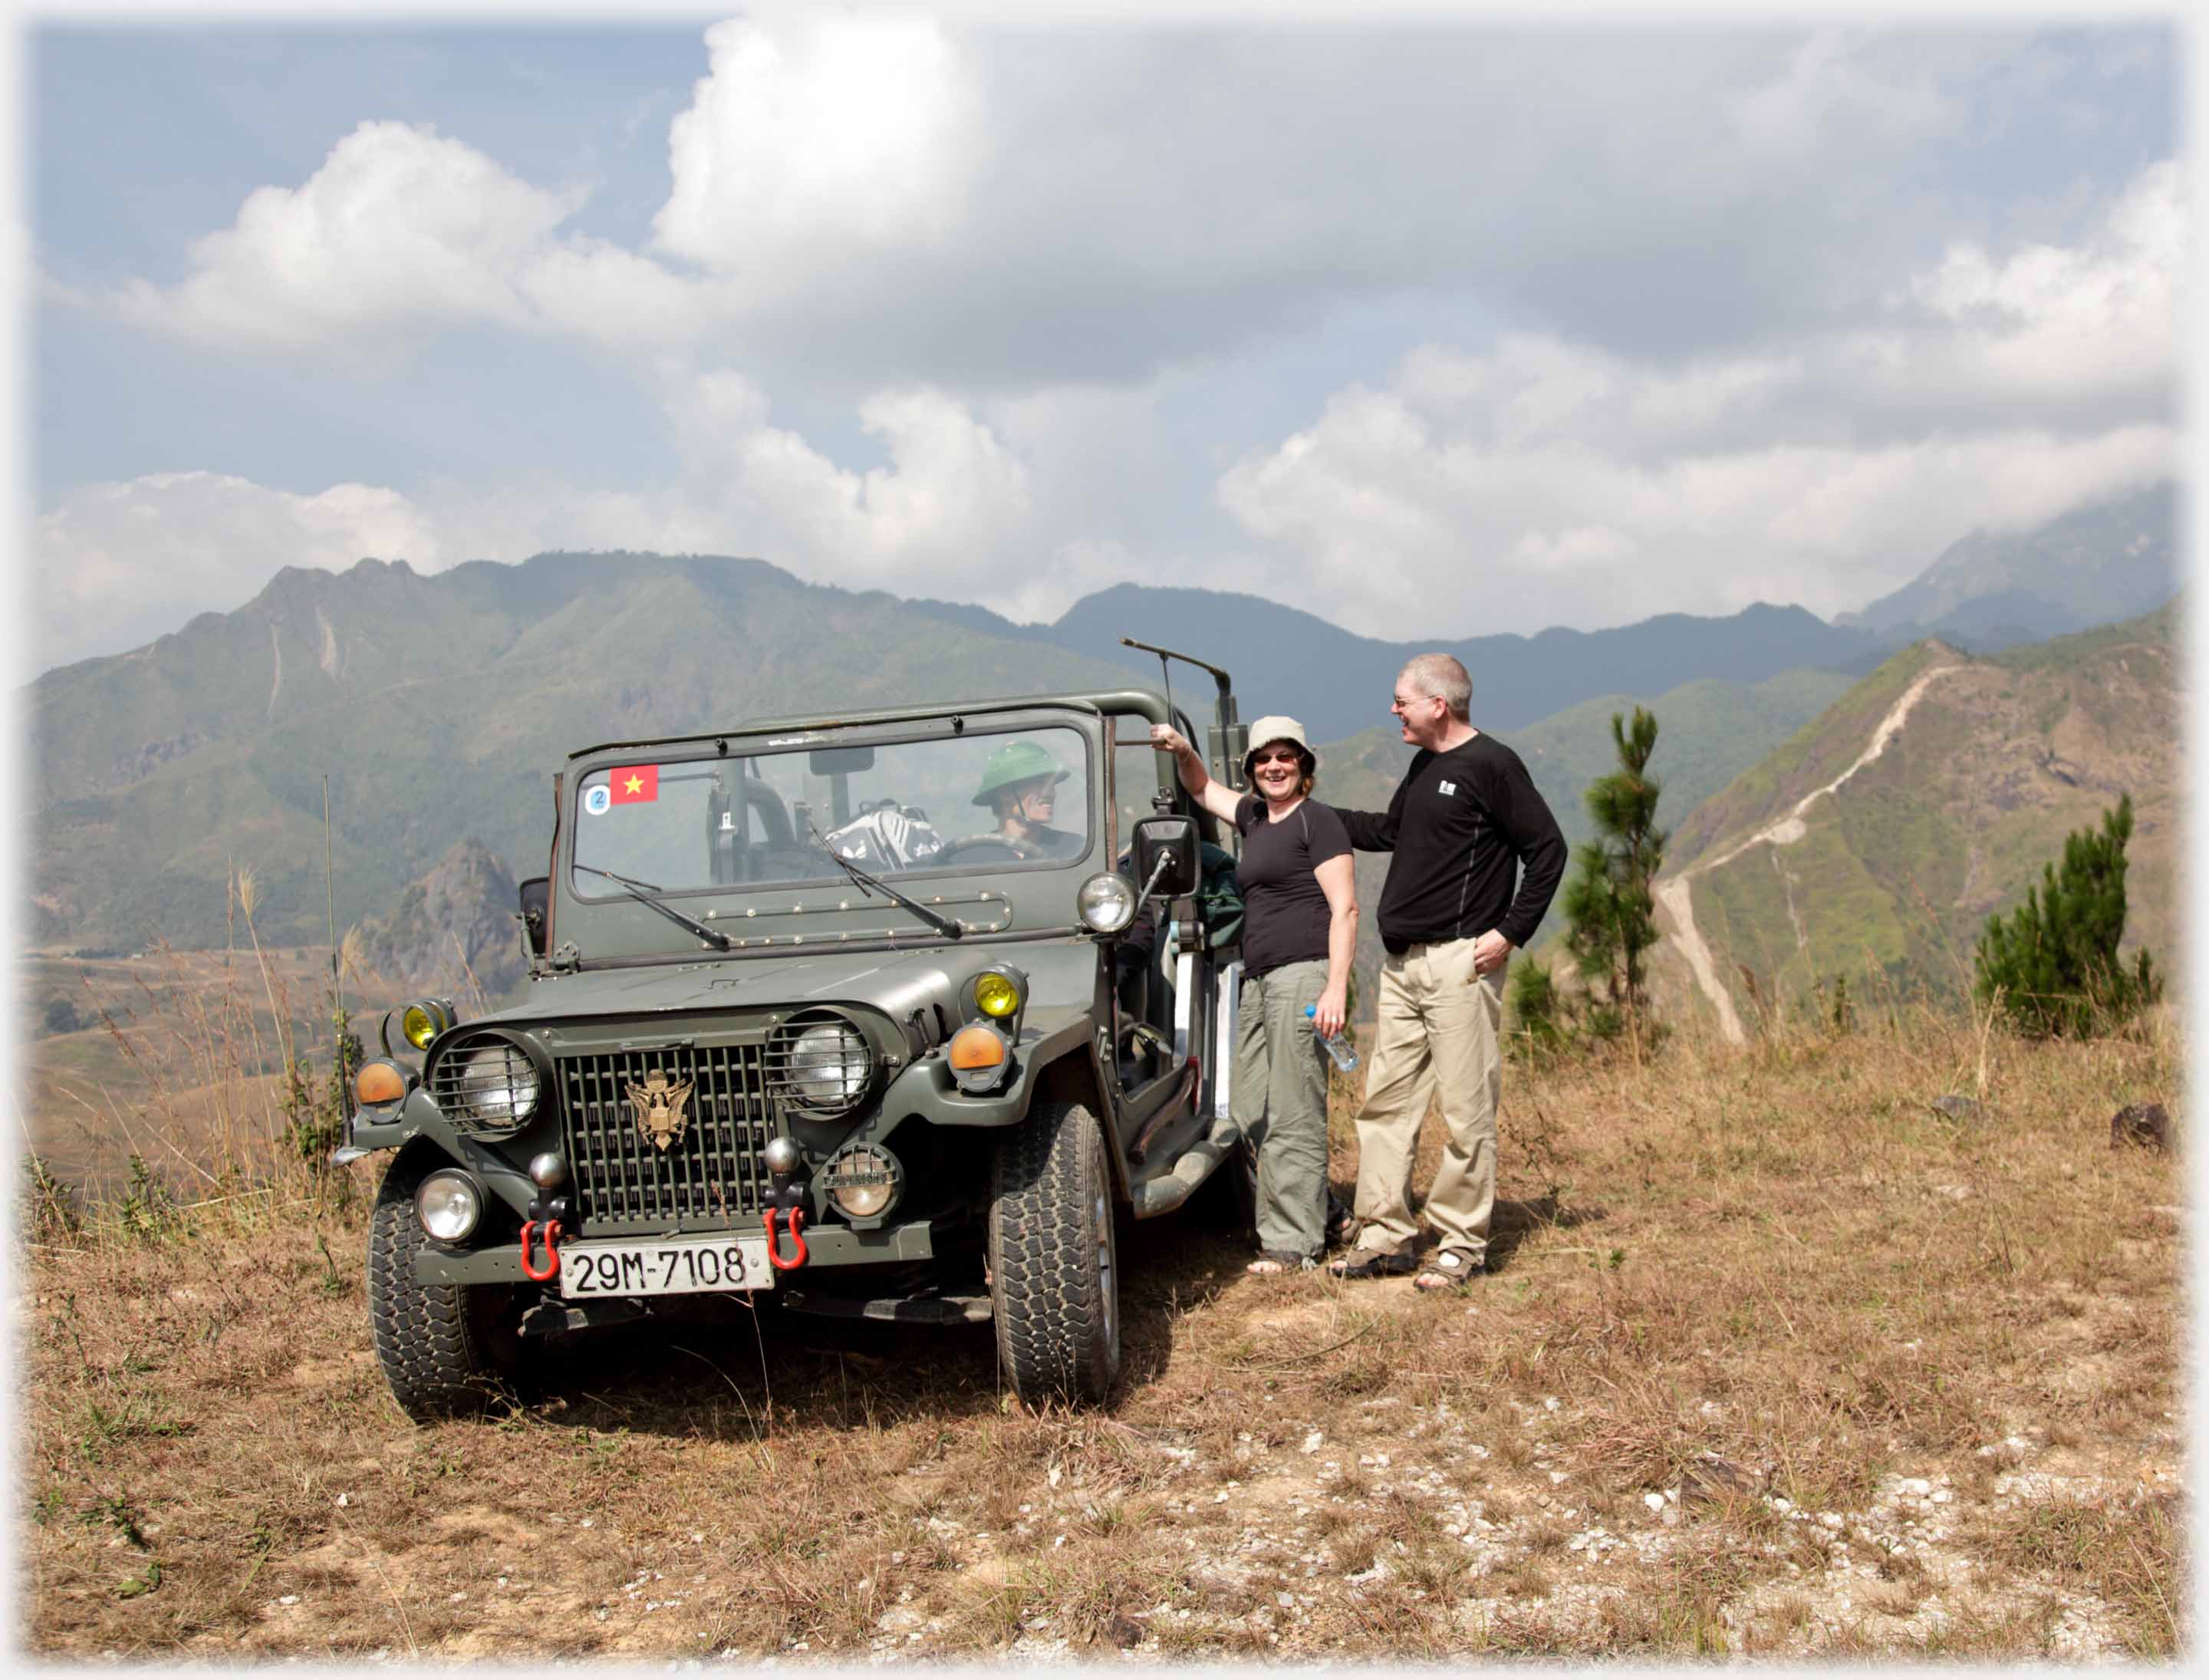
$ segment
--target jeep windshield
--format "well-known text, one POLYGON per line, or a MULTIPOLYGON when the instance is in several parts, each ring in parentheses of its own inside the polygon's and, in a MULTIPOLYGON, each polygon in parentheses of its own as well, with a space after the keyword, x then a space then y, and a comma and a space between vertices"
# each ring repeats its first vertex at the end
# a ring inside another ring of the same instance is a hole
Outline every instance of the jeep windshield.
POLYGON ((844 880, 831 852, 886 880, 1074 867, 1091 852, 1089 759, 1082 737, 1071 728, 1033 726, 1005 732, 972 731, 954 738, 839 746, 829 737, 751 752, 612 763, 592 768, 577 784, 570 887, 580 900, 621 895, 609 875, 651 882, 660 894, 844 880))

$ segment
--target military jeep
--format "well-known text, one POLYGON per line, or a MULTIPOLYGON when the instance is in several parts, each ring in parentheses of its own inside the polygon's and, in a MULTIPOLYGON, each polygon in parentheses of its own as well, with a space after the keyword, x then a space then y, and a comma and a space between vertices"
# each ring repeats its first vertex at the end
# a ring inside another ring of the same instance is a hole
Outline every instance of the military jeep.
POLYGON ((592 745, 554 776, 550 873, 520 888, 532 975, 527 1003, 464 1022, 444 998, 408 1002, 384 1018, 384 1054, 360 1069, 342 1160, 389 1149, 369 1237, 369 1301, 376 1357, 400 1407, 418 1420, 471 1409, 593 1328, 688 1310, 716 1293, 798 1312, 947 1325, 993 1321, 1003 1376, 1022 1399, 1104 1400, 1122 1362, 1116 1213, 1166 1214, 1228 1163, 1208 1200, 1247 1197, 1247 1156, 1227 1119, 1229 1021, 1239 965, 1196 909, 1201 837, 1213 832, 1148 740, 1153 721, 1208 741, 1214 774, 1236 782, 1243 744, 1228 677, 1216 670, 1215 718, 1201 738, 1164 695, 1137 688, 749 723, 712 734, 592 745))

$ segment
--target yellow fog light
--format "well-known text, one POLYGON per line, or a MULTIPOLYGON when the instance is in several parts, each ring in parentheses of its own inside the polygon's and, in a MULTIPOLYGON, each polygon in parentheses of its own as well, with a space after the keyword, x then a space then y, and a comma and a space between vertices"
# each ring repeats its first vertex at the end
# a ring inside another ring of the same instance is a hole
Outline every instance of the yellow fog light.
POLYGON ((1008 975, 990 971, 978 977, 974 985, 975 1002, 984 1015, 1001 1020, 1009 1017, 1020 1008, 1022 997, 1018 986, 1008 975))
POLYGON ((422 999, 406 1004, 400 1012, 400 1021, 402 1038, 417 1051, 424 1051, 436 1038, 455 1024, 455 1015, 450 1004, 440 999, 422 999))

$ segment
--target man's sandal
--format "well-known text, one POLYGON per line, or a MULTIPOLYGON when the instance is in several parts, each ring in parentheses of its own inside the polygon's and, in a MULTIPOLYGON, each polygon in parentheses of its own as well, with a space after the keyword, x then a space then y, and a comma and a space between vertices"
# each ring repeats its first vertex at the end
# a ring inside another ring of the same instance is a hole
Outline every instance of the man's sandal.
POLYGON ((1413 1289, 1424 1292, 1435 1292, 1466 1285, 1482 1274, 1485 1268, 1460 1250, 1446 1249, 1435 1251, 1413 1280, 1413 1289))
POLYGON ((1306 1256, 1285 1250, 1263 1250, 1257 1259, 1249 1263, 1245 1270, 1251 1274, 1269 1275, 1314 1268, 1315 1262, 1306 1256))
POLYGON ((1350 1280, 1362 1280, 1409 1274, 1417 1270, 1417 1262, 1409 1255, 1361 1249, 1332 1262, 1327 1268, 1332 1276, 1350 1280))

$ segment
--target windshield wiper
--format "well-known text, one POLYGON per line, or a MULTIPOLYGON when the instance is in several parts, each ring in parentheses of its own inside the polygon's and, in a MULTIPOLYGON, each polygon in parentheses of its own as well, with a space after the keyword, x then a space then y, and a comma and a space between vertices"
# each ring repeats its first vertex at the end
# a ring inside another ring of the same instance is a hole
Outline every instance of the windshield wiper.
POLYGON ((607 870, 575 862, 573 867, 611 879, 626 888, 628 895, 722 949, 728 949, 733 942, 730 936, 650 895, 666 890, 607 870))
POLYGON ((878 888, 888 898, 915 914, 941 933, 954 941, 963 937, 966 930, 962 925, 923 906, 837 852, 816 826, 808 826, 822 851, 847 874, 866 895, 870 887, 878 888))

